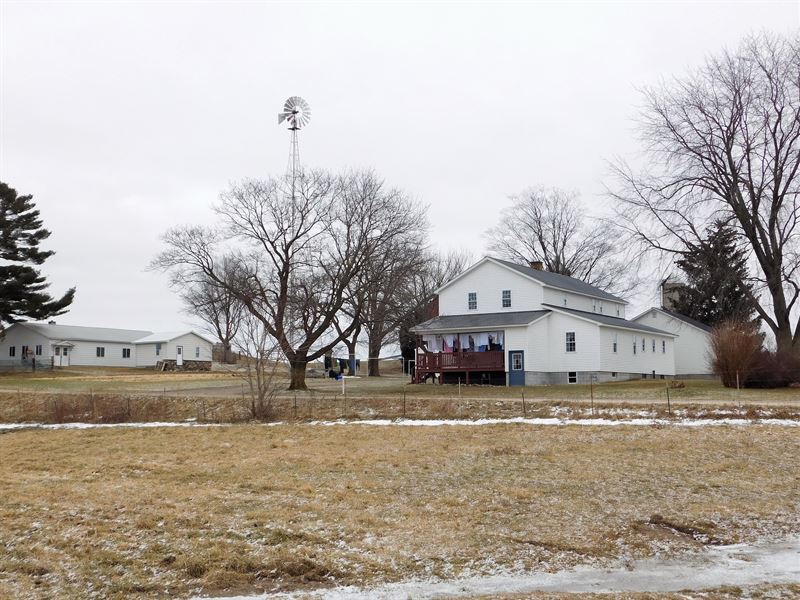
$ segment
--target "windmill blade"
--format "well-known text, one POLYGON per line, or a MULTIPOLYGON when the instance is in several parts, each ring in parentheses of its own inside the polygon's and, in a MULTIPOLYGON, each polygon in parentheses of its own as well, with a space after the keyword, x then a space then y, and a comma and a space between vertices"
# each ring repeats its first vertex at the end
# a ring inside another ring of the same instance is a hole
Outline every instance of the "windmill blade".
POLYGON ((286 113, 279 113, 278 118, 278 124, 280 124, 287 119, 287 117, 286 113))

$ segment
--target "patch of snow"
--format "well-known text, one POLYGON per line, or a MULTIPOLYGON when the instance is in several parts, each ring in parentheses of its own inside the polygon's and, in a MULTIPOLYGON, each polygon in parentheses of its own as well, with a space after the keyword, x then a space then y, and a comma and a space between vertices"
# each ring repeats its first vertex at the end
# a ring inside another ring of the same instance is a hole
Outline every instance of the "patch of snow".
MULTIPOLYGON (((800 427, 800 420, 769 418, 760 419, 732 418, 714 419, 688 418, 670 419, 646 418, 614 419, 594 418, 517 418, 452 419, 379 419, 316 421, 294 423, 281 421, 259 424, 266 427, 290 426, 323 426, 327 427, 344 425, 422 427, 457 426, 485 426, 514 424, 536 426, 665 426, 688 427, 727 426, 750 426, 754 425, 792 427, 800 427)), ((199 423, 192 421, 175 422, 90 423, 81 422, 54 424, 32 423, 0 423, 0 432, 27 429, 42 429, 47 430, 70 429, 123 428, 194 427, 215 427, 238 426, 230 423, 199 423)))
MULTIPOLYGON (((664 559, 654 558, 639 560, 617 568, 584 567, 553 573, 503 573, 449 580, 418 580, 387 584, 371 588, 360 588, 352 586, 250 596, 232 596, 216 600, 293 600, 303 598, 312 598, 322 600, 388 600, 461 598, 485 595, 542 592, 575 593, 619 593, 626 592, 659 593, 702 590, 728 586, 744 587, 765 584, 800 584, 800 537, 779 543, 741 544, 709 548, 705 553, 678 559, 664 559)), ((200 595, 192 600, 201 600, 200 595)))

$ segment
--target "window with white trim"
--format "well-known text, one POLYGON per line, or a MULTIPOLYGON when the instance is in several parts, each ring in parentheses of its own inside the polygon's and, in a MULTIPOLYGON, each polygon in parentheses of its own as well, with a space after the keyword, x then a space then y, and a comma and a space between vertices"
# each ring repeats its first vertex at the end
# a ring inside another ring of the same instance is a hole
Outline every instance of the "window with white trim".
POLYGON ((656 341, 654 338, 650 341, 652 341, 652 352, 655 353, 656 351, 656 341))
POLYGON ((160 343, 156 343, 155 346, 155 352, 156 356, 159 356, 161 352, 162 346, 162 344, 160 343))
POLYGON ((199 346, 195 348, 195 358, 199 358, 200 356, 200 348, 199 346))
POLYGON ((42 345, 40 344, 35 346, 35 353, 37 356, 41 356, 42 354, 42 345))
POLYGON ((566 352, 576 352, 576 336, 575 332, 566 332, 566 352))
POLYGON ((568 382, 569 384, 573 384, 577 383, 577 372, 568 372, 568 382))
POLYGON ((475 292, 468 292, 468 309, 471 310, 477 310, 477 293, 475 292))
POLYGON ((105 355, 105 347, 96 347, 96 357, 104 357, 105 355))
POLYGON ((597 312, 597 303, 593 298, 592 305, 593 312, 597 312))
POLYGON ((603 303, 602 299, 599 303, 599 312, 602 314, 604 311, 603 303))
POLYGON ((637 353, 637 340, 635 336, 634 335, 633 342, 633 354, 636 355, 637 353))
POLYGON ((644 353, 646 350, 646 341, 644 337, 642 339, 642 352, 644 353))
POLYGON ((617 353, 618 349, 618 335, 614 333, 612 343, 612 349, 613 353, 617 353))
POLYGON ((566 306, 567 306, 567 297, 564 297, 563 300, 563 305, 566 306))
POLYGON ((662 353, 666 353, 666 341, 664 340, 662 340, 662 353))
POLYGON ((619 317, 620 315, 620 310, 619 306, 616 306, 616 316, 619 317))
POLYGON ((509 308, 512 306, 511 299, 511 290, 503 290, 501 295, 502 305, 503 308, 509 308))
POLYGON ((9 349, 9 355, 10 357, 14 357, 16 354, 16 347, 14 346, 10 346, 9 349))
POLYGON ((131 349, 129 348, 123 348, 122 351, 122 358, 125 359, 130 358, 131 356, 131 349))

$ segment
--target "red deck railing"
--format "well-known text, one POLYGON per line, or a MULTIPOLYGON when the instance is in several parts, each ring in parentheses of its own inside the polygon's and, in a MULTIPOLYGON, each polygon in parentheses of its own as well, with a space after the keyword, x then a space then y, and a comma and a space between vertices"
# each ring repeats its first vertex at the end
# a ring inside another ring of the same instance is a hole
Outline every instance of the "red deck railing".
POLYGON ((504 370, 504 351, 485 351, 480 352, 432 353, 422 353, 417 356, 416 370, 420 372, 432 372, 455 371, 474 370, 497 371, 504 370))

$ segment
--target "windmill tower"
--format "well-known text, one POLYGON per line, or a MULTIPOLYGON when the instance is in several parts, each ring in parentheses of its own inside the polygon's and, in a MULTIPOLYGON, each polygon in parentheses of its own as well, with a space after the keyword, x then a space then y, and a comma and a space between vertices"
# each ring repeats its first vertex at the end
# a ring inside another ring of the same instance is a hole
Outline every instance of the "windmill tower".
POLYGON ((298 96, 292 96, 286 100, 282 111, 278 116, 278 123, 287 122, 291 136, 289 160, 287 167, 287 176, 291 176, 292 186, 294 191, 294 183, 300 168, 299 153, 298 131, 303 127, 307 125, 310 120, 311 114, 310 107, 306 101, 298 96))

